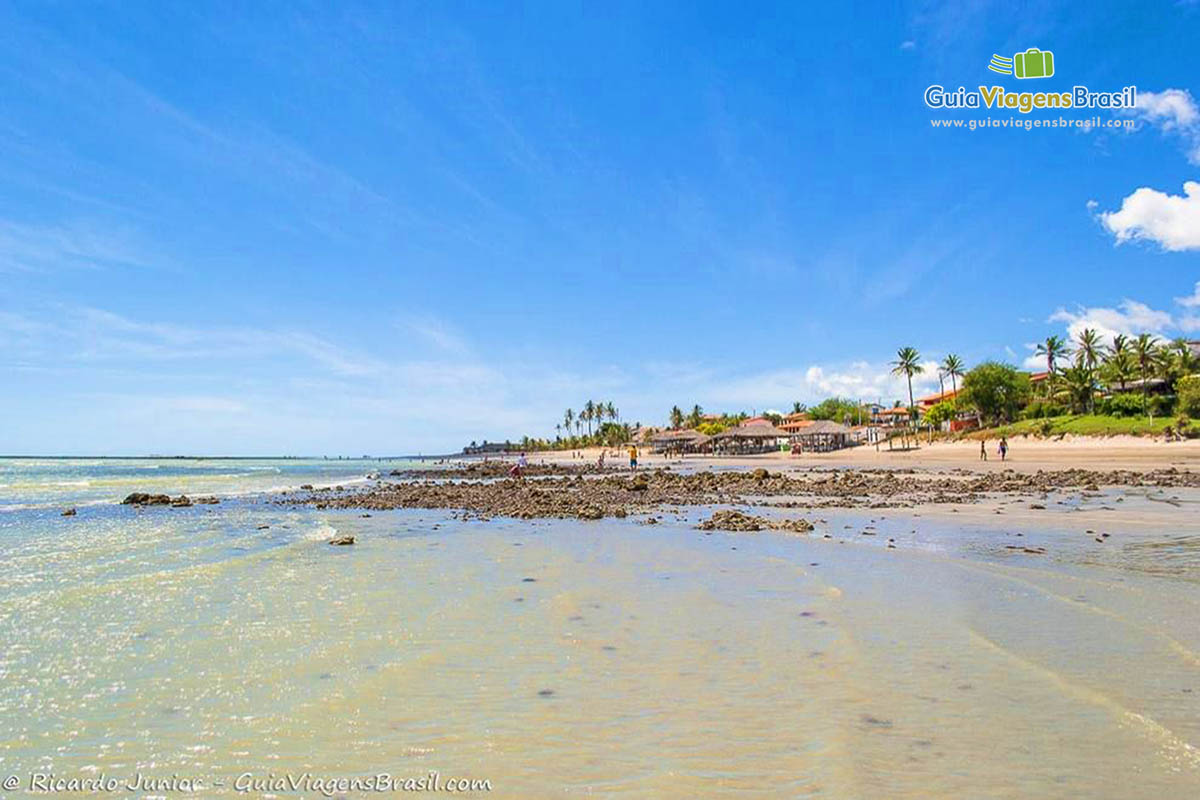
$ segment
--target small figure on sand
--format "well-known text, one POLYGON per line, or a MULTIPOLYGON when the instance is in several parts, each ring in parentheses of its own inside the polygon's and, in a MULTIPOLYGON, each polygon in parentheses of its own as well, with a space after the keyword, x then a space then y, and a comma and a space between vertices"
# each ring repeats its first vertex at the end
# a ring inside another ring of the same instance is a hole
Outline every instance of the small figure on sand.
POLYGON ((999 444, 999 452, 1002 462, 1006 460, 1006 456, 1008 448, 1008 445, 1006 437, 1002 437, 999 444))
POLYGON ((604 470, 605 462, 606 451, 602 449, 599 455, 598 460, 598 466, 600 470, 604 470))
POLYGON ((638 452, 636 446, 632 445, 629 448, 629 461, 631 470, 636 470, 638 463, 638 452))
POLYGON ((980 461, 987 461, 988 459, 987 451, 986 446, 986 439, 981 440, 980 455, 980 461))

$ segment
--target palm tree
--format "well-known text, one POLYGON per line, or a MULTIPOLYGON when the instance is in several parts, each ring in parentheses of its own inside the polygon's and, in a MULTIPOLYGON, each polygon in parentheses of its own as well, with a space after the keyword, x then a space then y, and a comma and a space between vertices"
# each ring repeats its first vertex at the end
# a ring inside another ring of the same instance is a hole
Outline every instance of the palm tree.
POLYGON ((572 409, 568 408, 564 414, 564 426, 569 437, 570 431, 575 421, 575 416, 572 409))
POLYGON ((561 438, 562 424, 560 423, 555 425, 556 433, 556 439, 561 438))
POLYGON ((1122 334, 1117 334, 1108 350, 1105 362, 1105 367, 1109 377, 1118 383, 1120 390, 1124 391, 1126 383, 1131 379, 1134 373, 1134 367, 1132 351, 1126 335, 1122 334))
POLYGON ((1152 334, 1142 333, 1133 341, 1132 348, 1133 356, 1137 363, 1140 370, 1143 412, 1149 416, 1147 389, 1147 383, 1157 347, 1157 339, 1152 334))
POLYGON ((617 410, 614 405, 610 400, 606 405, 606 413, 611 421, 617 421, 619 416, 617 410))
POLYGON ((687 425, 691 428, 697 428, 703 422, 703 410, 698 404, 694 404, 693 408, 687 418, 687 425))
POLYGON ((954 354, 948 354, 944 359, 941 365, 941 369, 945 374, 951 378, 953 391, 957 396, 957 385, 956 378, 964 376, 965 364, 961 358, 954 354))
POLYGON ((1095 377, 1093 370, 1078 362, 1063 371, 1063 377, 1066 383, 1073 408, 1084 412, 1094 403, 1095 377))
POLYGON ((799 401, 794 401, 793 406, 793 412, 791 413, 798 414, 803 413, 807 410, 807 406, 803 403, 799 401))
POLYGON ((1038 356, 1046 358, 1047 367, 1047 396, 1049 397, 1053 390, 1057 374, 1057 362, 1071 355, 1071 350, 1067 343, 1060 336, 1050 336, 1042 343, 1038 344, 1035 352, 1038 356))
MULTIPOLYGON (((1093 372, 1100 361, 1102 352, 1102 347, 1099 337, 1095 329, 1085 328, 1079 334, 1076 340, 1078 347, 1075 354, 1076 365, 1093 372)), ((1094 392, 1090 395, 1088 410, 1094 413, 1094 392)), ((1094 384, 1094 373, 1092 379, 1094 384)))
POLYGON ((904 347, 897 351, 898 358, 893 363, 892 374, 906 376, 910 401, 910 416, 915 413, 915 402, 913 398, 912 381, 912 375, 924 372, 924 368, 920 364, 920 354, 914 347, 904 347))
POLYGON ((670 425, 672 429, 678 429, 682 427, 684 423, 684 417, 683 413, 678 406, 673 406, 670 411, 669 416, 670 425))
POLYGON ((1076 363, 1092 370, 1100 363, 1103 348, 1098 334, 1095 329, 1085 328, 1078 335, 1076 341, 1078 348, 1076 352, 1076 363))
POLYGON ((589 437, 591 436, 592 430, 592 421, 595 416, 596 410, 596 406, 594 402, 588 399, 581 414, 581 415, 587 424, 589 437))

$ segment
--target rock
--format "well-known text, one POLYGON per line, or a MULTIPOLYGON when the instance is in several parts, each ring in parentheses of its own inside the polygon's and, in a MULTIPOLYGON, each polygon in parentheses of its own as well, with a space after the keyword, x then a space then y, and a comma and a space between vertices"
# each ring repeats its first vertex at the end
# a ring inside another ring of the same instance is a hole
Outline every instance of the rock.
POLYGON ((328 544, 336 546, 346 546, 355 544, 355 537, 352 535, 342 535, 329 540, 328 544))
POLYGON ((173 499, 170 503, 172 507, 188 507, 192 506, 192 501, 185 495, 181 495, 177 498, 173 499))
POLYGON ((165 494, 157 494, 153 495, 146 493, 139 493, 135 492, 128 495, 120 504, 139 505, 169 505, 172 501, 170 497, 165 494))
POLYGON ((629 488, 633 491, 646 491, 649 487, 649 478, 644 474, 639 474, 630 480, 629 488))
POLYGON ((197 504, 219 504, 220 502, 219 498, 212 496, 208 496, 206 497, 201 497, 195 498, 193 502, 197 504))
POLYGON ((585 506, 579 510, 577 515, 579 519, 586 520, 598 520, 603 518, 604 514, 603 510, 596 506, 585 506))
POLYGON ((751 516, 735 510, 722 510, 714 513, 709 519, 704 521, 697 527, 701 530, 719 530, 752 532, 762 530, 765 521, 760 518, 751 516))
POLYGON ((75 508, 68 508, 61 513, 61 516, 65 517, 74 516, 78 513, 75 508))
MULTIPOLYGON (((299 487, 302 490, 306 490, 310 491, 314 488, 312 484, 304 484, 299 487)), ((392 474, 398 474, 393 472, 392 474)))
POLYGON ((757 468, 750 473, 752 479, 759 481, 769 478, 770 474, 768 470, 764 468, 757 468))

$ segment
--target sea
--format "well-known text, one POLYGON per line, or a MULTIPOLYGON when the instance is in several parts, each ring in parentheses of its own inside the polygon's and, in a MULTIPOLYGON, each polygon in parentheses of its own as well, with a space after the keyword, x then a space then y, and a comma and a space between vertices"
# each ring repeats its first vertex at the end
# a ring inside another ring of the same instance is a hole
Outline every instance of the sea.
POLYGON ((812 534, 703 532, 695 527, 712 509, 678 508, 600 521, 465 519, 452 510, 332 510, 274 504, 279 493, 301 486, 365 485, 394 469, 421 469, 421 461, 262 459, 12 459, 0 464, 0 795, 178 797, 353 797, 435 790, 500 797, 1163 798, 1200 797, 1200 498, 1183 490, 1108 490, 1093 498, 1053 497, 1036 526, 1024 515, 957 515, 946 509, 814 510, 812 534), (1118 507, 1127 515, 1144 508, 1152 523, 1085 530, 1076 508, 1118 507), (219 505, 137 508, 119 502, 132 491, 220 497, 219 505), (354 546, 328 545, 338 535, 354 535, 354 546))

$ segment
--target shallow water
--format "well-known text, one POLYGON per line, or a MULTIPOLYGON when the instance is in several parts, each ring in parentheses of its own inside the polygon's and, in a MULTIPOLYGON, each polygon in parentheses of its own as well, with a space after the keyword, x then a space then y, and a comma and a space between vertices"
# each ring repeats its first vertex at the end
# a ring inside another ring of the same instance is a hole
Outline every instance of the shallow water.
MULTIPOLYGON (((243 484, 221 505, 139 510, 110 504, 91 484, 77 517, 61 517, 46 501, 4 493, 2 502, 23 506, 0 516, 0 775, 52 771, 58 777, 175 775, 197 779, 203 796, 233 795, 237 775, 427 775, 488 779, 496 796, 610 795, 672 797, 722 795, 862 797, 1184 797, 1200 791, 1200 531, 1187 513, 1171 531, 1119 532, 1100 545, 1059 514, 1039 529, 994 522, 966 525, 903 514, 823 513, 814 535, 699 533, 691 525, 707 511, 669 514, 655 527, 629 521, 460 521, 443 511, 335 512, 269 506, 243 484), (355 534, 359 544, 341 549, 324 544, 335 532, 355 534), (1046 547, 1046 554, 1029 554, 1009 546, 1046 547)), ((166 492, 205 493, 178 476, 166 492)), ((352 468, 323 482, 347 482, 352 468)))

